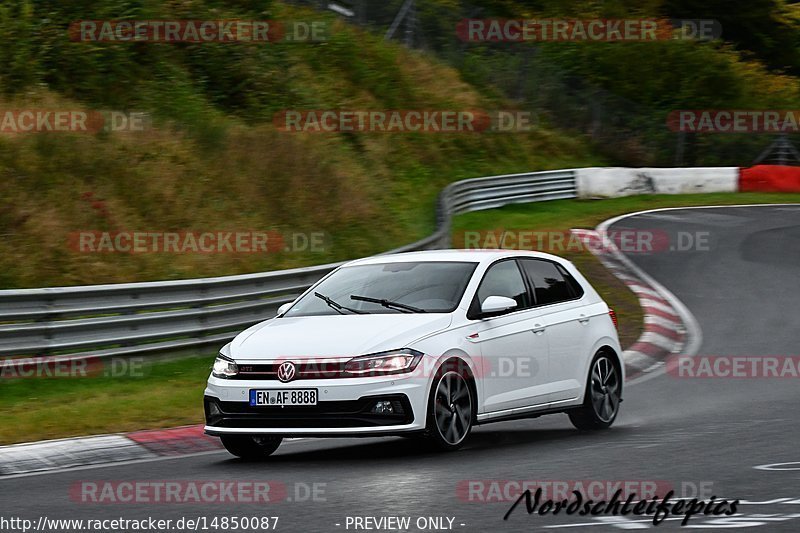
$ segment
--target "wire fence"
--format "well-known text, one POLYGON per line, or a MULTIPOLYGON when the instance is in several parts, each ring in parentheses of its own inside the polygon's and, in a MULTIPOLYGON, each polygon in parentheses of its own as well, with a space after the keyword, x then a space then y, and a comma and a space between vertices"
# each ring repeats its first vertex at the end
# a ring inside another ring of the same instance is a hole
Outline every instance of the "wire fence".
POLYGON ((747 166, 756 163, 800 164, 793 151, 786 147, 800 144, 800 134, 702 133, 674 132, 668 126, 669 110, 649 107, 622 97, 571 73, 534 43, 466 42, 457 36, 456 26, 464 19, 488 17, 487 8, 462 2, 440 2, 428 0, 384 0, 380 2, 361 0, 290 0, 289 3, 337 13, 346 21, 403 43, 410 47, 433 53, 458 69, 466 81, 495 87, 524 110, 529 112, 539 124, 557 128, 583 137, 613 164, 629 166, 747 166))

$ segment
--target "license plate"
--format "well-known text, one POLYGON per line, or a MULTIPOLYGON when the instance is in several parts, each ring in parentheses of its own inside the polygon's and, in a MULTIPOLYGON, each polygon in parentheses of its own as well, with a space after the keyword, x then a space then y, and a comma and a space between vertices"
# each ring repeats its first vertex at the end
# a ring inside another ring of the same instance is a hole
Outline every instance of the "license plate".
POLYGON ((250 406, 313 406, 317 405, 318 397, 318 393, 317 389, 287 389, 285 390, 250 390, 249 402, 250 406))

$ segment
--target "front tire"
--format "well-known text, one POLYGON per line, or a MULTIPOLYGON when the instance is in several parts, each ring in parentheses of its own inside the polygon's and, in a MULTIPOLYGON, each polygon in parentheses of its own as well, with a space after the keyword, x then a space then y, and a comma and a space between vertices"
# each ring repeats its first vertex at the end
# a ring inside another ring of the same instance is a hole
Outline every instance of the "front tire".
POLYGON ((472 428, 475 403, 471 389, 466 378, 466 369, 459 368, 458 370, 440 370, 433 384, 429 404, 427 428, 427 439, 434 448, 441 451, 451 451, 459 449, 466 440, 472 428))
POLYGON ((224 435, 220 437, 223 445, 229 453, 242 459, 250 461, 262 460, 265 459, 275 452, 282 442, 282 437, 269 435, 224 435))
POLYGON ((621 374, 615 362, 610 355, 602 352, 596 355, 591 365, 586 387, 585 398, 583 406, 568 413, 571 422, 578 430, 596 430, 610 428, 618 415, 622 387, 621 374))

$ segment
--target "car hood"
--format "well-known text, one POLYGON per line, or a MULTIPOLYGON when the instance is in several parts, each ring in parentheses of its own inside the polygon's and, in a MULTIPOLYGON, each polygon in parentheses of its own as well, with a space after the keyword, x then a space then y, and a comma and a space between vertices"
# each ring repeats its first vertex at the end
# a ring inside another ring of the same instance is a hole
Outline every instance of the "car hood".
POLYGON ((444 329, 450 325, 453 317, 449 314, 367 314, 361 315, 335 315, 275 318, 256 325, 240 333, 230 344, 230 354, 236 360, 269 360, 290 357, 318 358, 348 357, 407 347, 415 341, 444 329))

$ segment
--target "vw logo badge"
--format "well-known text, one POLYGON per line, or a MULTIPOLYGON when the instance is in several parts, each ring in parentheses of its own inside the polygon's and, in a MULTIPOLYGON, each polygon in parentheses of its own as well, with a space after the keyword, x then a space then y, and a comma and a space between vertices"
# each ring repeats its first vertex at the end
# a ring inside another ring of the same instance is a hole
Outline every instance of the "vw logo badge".
POLYGON ((282 363, 279 367, 278 372, 278 379, 282 382, 286 383, 294 379, 296 374, 296 369, 295 365, 291 362, 287 362, 282 363))

